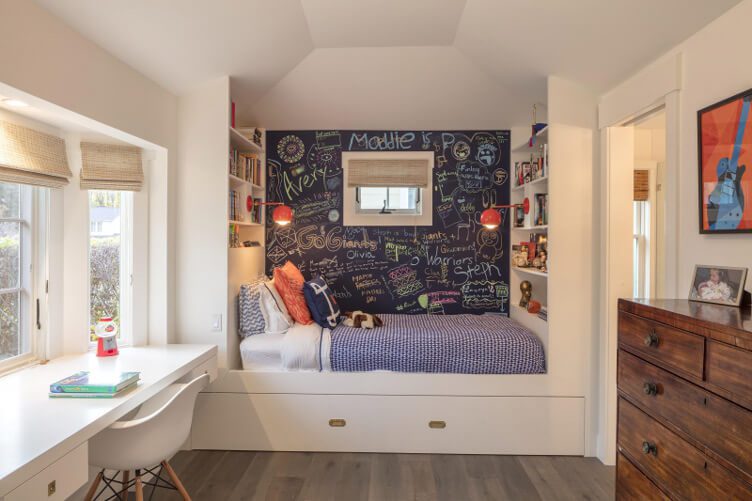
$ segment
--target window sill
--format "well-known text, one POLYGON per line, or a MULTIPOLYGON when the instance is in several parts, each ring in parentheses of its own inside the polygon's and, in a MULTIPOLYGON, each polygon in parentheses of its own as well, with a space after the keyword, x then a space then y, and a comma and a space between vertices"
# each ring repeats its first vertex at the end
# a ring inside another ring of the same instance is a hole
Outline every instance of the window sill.
POLYGON ((32 355, 27 355, 18 360, 7 360, 3 362, 0 362, 0 379, 4 376, 24 370, 47 362, 47 360, 42 360, 32 355))

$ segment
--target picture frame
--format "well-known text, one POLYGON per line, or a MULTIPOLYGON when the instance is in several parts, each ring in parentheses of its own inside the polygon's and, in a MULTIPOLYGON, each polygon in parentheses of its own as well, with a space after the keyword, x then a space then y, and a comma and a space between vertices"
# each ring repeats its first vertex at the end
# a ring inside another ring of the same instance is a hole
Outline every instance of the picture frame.
POLYGON ((694 271, 690 287, 688 300, 739 307, 745 294, 745 287, 748 269, 743 268, 707 265, 696 265, 694 271))
POLYGON ((752 88, 699 110, 697 114, 699 231, 704 234, 752 233, 752 172, 746 172, 747 167, 752 168, 752 88))

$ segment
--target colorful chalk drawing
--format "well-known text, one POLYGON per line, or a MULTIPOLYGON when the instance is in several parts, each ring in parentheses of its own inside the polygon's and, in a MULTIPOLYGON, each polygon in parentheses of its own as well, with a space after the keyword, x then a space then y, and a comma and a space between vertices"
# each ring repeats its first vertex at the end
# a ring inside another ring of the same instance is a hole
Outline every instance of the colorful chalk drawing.
POLYGON ((266 212, 267 272, 289 260, 295 263, 307 278, 321 276, 326 280, 344 311, 360 309, 377 313, 439 314, 508 312, 509 271, 506 257, 510 243, 508 229, 486 231, 479 223, 480 213, 490 205, 509 203, 509 131, 358 131, 324 130, 320 131, 267 131, 267 200, 283 202, 293 208, 295 216, 292 226, 276 226, 271 220, 271 211, 266 212), (378 226, 364 227, 342 226, 343 192, 342 153, 351 151, 395 152, 402 151, 432 151, 434 155, 432 225, 396 227, 378 226))

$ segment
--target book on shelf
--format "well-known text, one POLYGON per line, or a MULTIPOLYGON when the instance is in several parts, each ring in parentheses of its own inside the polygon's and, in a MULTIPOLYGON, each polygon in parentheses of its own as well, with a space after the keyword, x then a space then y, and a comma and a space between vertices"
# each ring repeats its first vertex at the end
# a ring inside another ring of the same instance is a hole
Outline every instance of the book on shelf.
POLYGON ((261 185, 261 172, 259 159, 257 155, 253 153, 242 152, 234 148, 230 150, 229 174, 243 180, 257 185, 261 185))
POLYGON ((50 385, 50 395, 73 395, 80 394, 84 395, 107 394, 113 395, 136 383, 140 377, 140 372, 102 373, 91 373, 88 371, 80 371, 50 385))

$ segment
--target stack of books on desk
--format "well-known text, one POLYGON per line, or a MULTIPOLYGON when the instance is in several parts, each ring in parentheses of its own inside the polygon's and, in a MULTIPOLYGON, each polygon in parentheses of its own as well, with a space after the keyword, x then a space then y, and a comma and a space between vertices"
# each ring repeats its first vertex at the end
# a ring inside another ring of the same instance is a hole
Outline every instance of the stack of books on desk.
POLYGON ((53 398, 112 398, 123 392, 136 386, 140 376, 140 372, 124 372, 117 374, 99 374, 81 371, 50 385, 49 396, 53 398))

